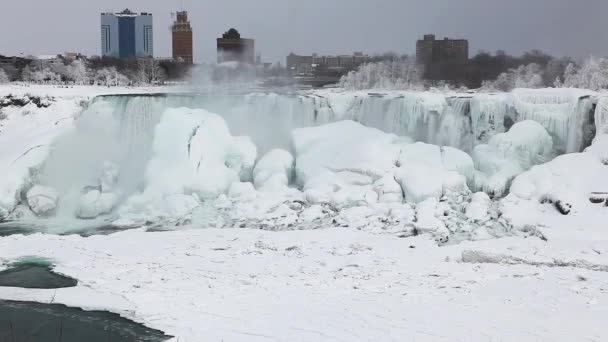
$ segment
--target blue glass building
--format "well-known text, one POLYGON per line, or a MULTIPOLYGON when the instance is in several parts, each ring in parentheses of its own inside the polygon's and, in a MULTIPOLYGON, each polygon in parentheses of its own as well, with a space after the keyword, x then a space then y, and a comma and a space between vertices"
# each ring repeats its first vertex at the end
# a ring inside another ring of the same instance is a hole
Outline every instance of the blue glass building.
POLYGON ((152 14, 148 13, 138 14, 126 9, 119 13, 101 13, 101 44, 102 56, 119 58, 142 57, 153 57, 153 19, 152 14))

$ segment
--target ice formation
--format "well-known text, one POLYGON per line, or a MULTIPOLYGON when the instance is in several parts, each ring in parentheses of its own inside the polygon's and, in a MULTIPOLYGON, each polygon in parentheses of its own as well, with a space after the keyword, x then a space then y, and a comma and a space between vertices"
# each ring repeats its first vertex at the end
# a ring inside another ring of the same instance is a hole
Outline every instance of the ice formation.
MULTIPOLYGON (((545 182, 562 174, 569 163, 585 164, 590 180, 603 174, 600 166, 608 160, 605 135, 608 109, 606 97, 583 90, 518 90, 503 94, 457 94, 425 92, 350 93, 325 90, 292 94, 255 93, 247 94, 136 96, 106 96, 95 98, 71 126, 47 138, 23 156, 10 155, 19 162, 11 164, 0 184, 0 218, 5 218, 20 204, 27 204, 34 214, 44 217, 54 215, 87 219, 106 217, 117 224, 161 220, 188 221, 213 226, 257 226, 270 229, 322 226, 326 225, 375 226, 407 235, 416 230, 433 232, 442 243, 447 235, 463 234, 472 238, 485 238, 508 226, 498 221, 496 200, 509 193, 523 200, 561 199, 575 187, 583 199, 593 187, 565 181, 549 193, 545 182), (546 165, 554 156, 566 152, 582 152, 597 132, 594 142, 584 153, 565 155, 546 165), (499 226, 490 229, 486 226, 490 220, 499 226)), ((22 153, 33 146, 20 147, 22 153)))
POLYGON ((493 196, 500 197, 504 195, 510 182, 514 177, 536 165, 549 161, 553 156, 554 151, 552 138, 540 124, 534 121, 528 120, 516 123, 508 132, 494 135, 487 144, 478 145, 473 152, 473 157, 476 169, 479 170, 477 184, 481 184, 482 189, 487 193, 493 196))

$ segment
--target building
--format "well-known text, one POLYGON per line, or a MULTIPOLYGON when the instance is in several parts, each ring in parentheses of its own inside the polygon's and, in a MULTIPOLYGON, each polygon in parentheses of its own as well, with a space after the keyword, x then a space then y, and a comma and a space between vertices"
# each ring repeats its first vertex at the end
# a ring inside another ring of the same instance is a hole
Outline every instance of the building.
POLYGON ((293 53, 287 56, 286 63, 287 68, 292 75, 299 74, 306 74, 323 72, 344 73, 357 68, 363 64, 369 62, 370 57, 360 52, 356 52, 352 55, 341 55, 335 56, 331 55, 325 56, 320 56, 316 54, 305 56, 297 55, 293 53))
POLYGON ((32 63, 29 64, 37 67, 41 70, 45 68, 52 68, 56 66, 64 65, 64 61, 61 55, 39 55, 34 57, 32 63))
POLYGON ((172 27, 172 36, 173 58, 174 60, 189 64, 193 64, 193 33, 191 25, 188 19, 188 11, 181 11, 176 13, 176 17, 172 27))
POLYGON ((433 80, 459 80, 463 79, 469 59, 469 45, 468 40, 462 39, 453 39, 445 38, 442 40, 436 40, 434 34, 426 34, 422 40, 418 40, 416 46, 416 57, 417 63, 424 65, 425 71, 425 78, 433 80))
POLYGON ((240 34, 236 29, 232 28, 230 30, 224 33, 222 38, 217 38, 217 59, 218 63, 229 62, 239 62, 251 64, 255 64, 255 51, 254 40, 252 39, 241 38, 240 34))
POLYGON ((131 11, 127 9, 119 13, 101 13, 101 44, 102 56, 126 59, 133 57, 153 57, 153 16, 149 13, 142 13, 138 14, 131 11))

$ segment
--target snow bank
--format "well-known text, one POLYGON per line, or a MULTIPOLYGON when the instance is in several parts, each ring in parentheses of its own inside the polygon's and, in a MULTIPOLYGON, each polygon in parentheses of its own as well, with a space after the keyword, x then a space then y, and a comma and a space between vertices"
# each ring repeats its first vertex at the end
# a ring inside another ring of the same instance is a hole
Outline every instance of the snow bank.
POLYGON ((605 155, 608 139, 605 135, 596 139, 593 145, 585 152, 562 155, 547 163, 536 166, 515 178, 510 189, 511 195, 523 200, 546 201, 554 203, 559 201, 567 203, 575 209, 590 205, 589 199, 593 192, 608 193, 608 168, 603 162, 602 154, 605 155))

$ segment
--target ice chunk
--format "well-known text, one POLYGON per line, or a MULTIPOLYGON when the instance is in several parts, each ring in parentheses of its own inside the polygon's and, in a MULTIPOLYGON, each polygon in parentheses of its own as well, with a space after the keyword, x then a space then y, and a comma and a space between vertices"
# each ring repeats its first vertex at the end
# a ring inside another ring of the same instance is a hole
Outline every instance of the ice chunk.
POLYGON ((404 193, 406 201, 412 203, 418 203, 431 198, 434 199, 439 200, 443 194, 444 169, 433 167, 426 165, 411 164, 411 165, 398 172, 396 176, 400 183, 404 193))
POLYGON ((231 198, 255 197, 255 188, 254 188, 252 183, 246 182, 234 182, 236 183, 232 183, 230 187, 228 192, 228 196, 231 198))
POLYGON ((201 198, 216 198, 220 193, 225 193, 233 182, 239 181, 241 172, 249 167, 255 158, 254 149, 247 140, 232 138, 223 119, 217 115, 203 110, 193 110, 185 108, 178 109, 168 109, 163 115, 160 122, 156 127, 154 140, 154 156, 148 165, 147 174, 147 190, 163 194, 195 193, 201 198))
POLYGON ((76 213, 76 217, 84 219, 92 219, 102 215, 110 213, 117 204, 118 197, 112 193, 102 193, 98 190, 90 190, 81 197, 76 213))
POLYGON ((288 152, 281 149, 273 149, 264 155, 255 166, 253 173, 253 180, 257 189, 264 191, 277 191, 285 189, 290 183, 293 171, 294 157, 288 152))
POLYGON ((253 170, 257 154, 257 148, 249 137, 235 137, 227 152, 226 159, 226 165, 231 169, 238 173, 241 181, 245 182, 249 182, 253 181, 253 170))
POLYGON ((379 130, 367 127, 352 121, 342 121, 317 127, 296 129, 292 134, 294 148, 296 156, 296 181, 299 185, 303 186, 325 170, 335 172, 350 171, 371 176, 378 180, 389 170, 394 167, 395 159, 395 151, 398 147, 392 143, 398 139, 395 135, 387 134, 379 130))
POLYGON ((31 210, 38 216, 48 216, 53 214, 56 209, 59 196, 56 190, 52 188, 44 186, 36 185, 29 190, 26 195, 28 204, 31 210))
POLYGON ((475 173, 474 162, 470 155, 462 151, 452 147, 445 146, 441 148, 442 163, 445 170, 451 171, 455 171, 462 175, 466 177, 467 182, 471 187, 474 183, 475 173))
POLYGON ((591 152, 561 155, 548 163, 536 166, 516 177, 510 189, 511 194, 521 199, 539 201, 543 202, 548 201, 555 203, 559 202, 562 207, 570 206, 575 209, 592 204, 588 201, 590 194, 596 192, 608 192, 608 168, 591 152))
MULTIPOLYGON (((343 121, 317 127, 298 129, 293 131, 293 144, 296 155, 296 164, 295 169, 296 183, 302 187, 309 202, 314 203, 330 202, 338 206, 358 205, 362 203, 374 203, 378 201, 380 194, 374 186, 375 182, 388 175, 396 168, 396 158, 404 141, 391 134, 387 134, 351 121, 343 121)), ((394 194, 398 193, 394 187, 386 190, 394 194)))
POLYGON ((386 203, 401 203, 404 199, 403 195, 403 191, 399 183, 395 179, 393 175, 387 174, 373 184, 373 188, 377 193, 379 202, 386 203))
POLYGON ((535 165, 544 163, 554 156, 552 138, 539 123, 532 121, 523 121, 517 123, 506 133, 499 134, 491 138, 488 144, 479 145, 474 149, 473 158, 476 168, 484 174, 483 190, 492 196, 500 197, 506 193, 508 185, 515 176, 535 165))
POLYGON ((434 198, 429 198, 416 205, 416 216, 417 220, 415 224, 417 229, 421 232, 432 233, 439 242, 446 243, 449 237, 449 232, 443 221, 438 218, 439 217, 444 216, 438 201, 434 198))
POLYGON ((418 142, 416 143, 407 145, 402 148, 399 154, 398 162, 401 167, 407 167, 411 165, 425 165, 431 168, 438 169, 443 169, 443 166, 441 150, 439 146, 418 142))
POLYGON ((487 194, 483 192, 478 192, 473 194, 471 198, 471 202, 467 205, 466 210, 466 216, 472 219, 477 220, 483 220, 488 216, 488 212, 491 200, 487 194))
POLYGON ((591 146, 590 146, 584 151, 591 154, 594 156, 601 162, 605 165, 608 165, 608 134, 597 135, 591 146))

